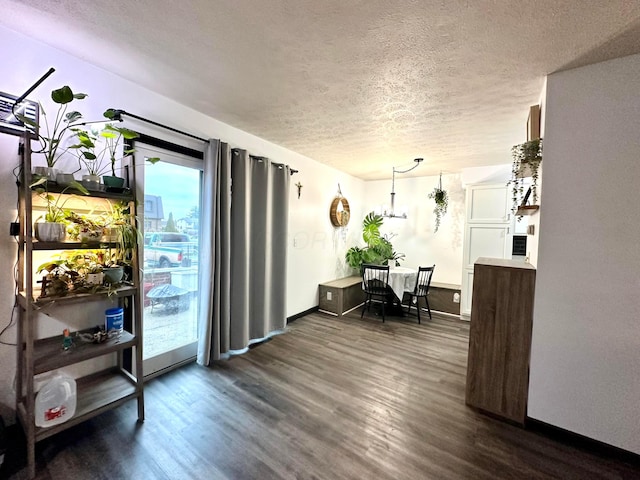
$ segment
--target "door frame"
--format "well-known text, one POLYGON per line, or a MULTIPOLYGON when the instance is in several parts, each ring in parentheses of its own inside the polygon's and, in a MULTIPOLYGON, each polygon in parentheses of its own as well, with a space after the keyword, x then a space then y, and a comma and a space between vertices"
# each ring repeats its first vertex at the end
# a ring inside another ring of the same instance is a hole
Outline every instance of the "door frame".
MULTIPOLYGON (((156 153, 163 155, 172 156, 180 161, 169 163, 199 170, 200 174, 200 188, 199 211, 201 211, 202 201, 203 160, 204 152, 143 134, 139 134, 138 138, 130 141, 126 148, 137 150, 134 154, 134 166, 142 166, 143 170, 137 177, 136 192, 137 198, 144 199, 144 168, 153 168, 152 164, 147 164, 145 160, 140 161, 140 153, 156 153)), ((170 371, 183 365, 195 361, 197 356, 197 342, 181 346, 170 351, 143 360, 143 366, 144 378, 148 379, 170 371)), ((144 280, 144 262, 140 262, 140 278, 144 280)), ((142 225, 144 225, 144 214, 136 213, 142 225)), ((144 244, 139 251, 140 258, 144 258, 144 244)), ((143 316, 142 314, 144 332, 144 313, 143 316)), ((198 317, 198 312, 196 312, 196 320, 198 317)))

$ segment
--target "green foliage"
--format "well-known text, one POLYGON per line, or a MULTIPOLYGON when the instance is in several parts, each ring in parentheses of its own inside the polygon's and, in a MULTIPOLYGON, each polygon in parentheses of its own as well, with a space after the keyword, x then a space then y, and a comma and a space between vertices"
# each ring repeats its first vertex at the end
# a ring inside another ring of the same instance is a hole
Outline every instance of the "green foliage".
POLYGON ((512 177, 506 185, 511 185, 513 206, 512 210, 515 215, 525 196, 524 187, 524 170, 527 165, 531 173, 532 181, 531 187, 532 199, 532 204, 537 204, 538 199, 537 188, 538 190, 539 167, 542 160, 542 152, 543 148, 542 139, 536 139, 512 147, 511 151, 513 160, 512 167, 512 177))
POLYGON ((446 191, 439 186, 433 189, 435 190, 429 194, 427 198, 435 200, 435 207, 433 211, 436 217, 436 220, 434 232, 435 234, 438 230, 441 222, 442 217, 446 214, 448 207, 448 196, 446 191))
POLYGON ((141 234, 132 219, 129 203, 121 202, 112 207, 108 226, 116 229, 116 246, 115 251, 110 257, 112 263, 125 266, 131 264, 134 250, 137 244, 141 239, 141 234))
POLYGON ((190 218, 199 218, 199 207, 197 206, 192 206, 187 215, 190 218))
POLYGON ((54 195, 49 192, 47 178, 43 176, 34 175, 34 181, 30 186, 42 199, 46 201, 46 211, 44 215, 38 219, 43 218, 45 222, 56 223, 65 223, 66 217, 71 213, 64 208, 67 201, 73 197, 63 195, 71 188, 75 189, 84 195, 89 195, 89 193, 83 185, 76 181, 72 181, 60 194, 54 195))
POLYGON ((355 269, 360 270, 362 264, 387 264, 390 260, 395 262, 395 265, 399 265, 400 261, 404 259, 404 254, 395 252, 389 238, 380 234, 380 229, 383 223, 383 217, 371 212, 363 219, 363 227, 362 236, 367 246, 363 248, 356 246, 350 248, 346 253, 345 258, 348 265, 355 269))
MULTIPOLYGON (((136 151, 133 149, 124 149, 121 156, 118 155, 120 143, 124 140, 130 140, 140 137, 138 133, 123 127, 107 123, 102 130, 89 131, 77 128, 72 129, 75 133, 78 142, 68 148, 78 150, 77 156, 80 163, 84 165, 90 175, 101 175, 105 174, 110 166, 112 176, 116 176, 115 165, 117 161, 125 158, 136 151)), ((113 118, 110 109, 103 113, 106 118, 113 118)))
POLYGON ((27 125, 39 130, 38 131, 38 137, 40 144, 40 148, 34 151, 34 153, 43 153, 48 167, 54 167, 59 158, 68 150, 60 147, 64 137, 67 132, 82 119, 82 114, 77 111, 67 112, 70 103, 75 100, 82 100, 88 96, 83 93, 74 93, 69 86, 64 86, 51 92, 51 97, 54 102, 59 105, 55 118, 52 124, 49 123, 46 113, 41 104, 40 107, 40 114, 44 122, 45 135, 41 134, 41 125, 28 118, 23 115, 17 115, 18 119, 27 125))
POLYGON ((170 212, 167 222, 167 223, 164 229, 165 232, 178 232, 178 230, 175 223, 172 212, 170 212))

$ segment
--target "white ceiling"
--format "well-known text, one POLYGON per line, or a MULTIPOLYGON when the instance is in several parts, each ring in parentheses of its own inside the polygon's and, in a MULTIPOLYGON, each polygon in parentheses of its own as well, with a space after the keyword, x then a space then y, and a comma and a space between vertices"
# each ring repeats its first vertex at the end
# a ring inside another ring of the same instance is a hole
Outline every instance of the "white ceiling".
POLYGON ((510 146, 524 141, 528 107, 538 102, 545 74, 640 51, 640 0, 405 0, 121 0, 99 1, 75 0, 0 0, 0 22, 9 28, 20 31, 229 124, 364 179, 389 178, 392 166, 410 165, 414 157, 425 157, 425 162, 410 174, 423 175, 457 171, 465 167, 510 162, 510 146))

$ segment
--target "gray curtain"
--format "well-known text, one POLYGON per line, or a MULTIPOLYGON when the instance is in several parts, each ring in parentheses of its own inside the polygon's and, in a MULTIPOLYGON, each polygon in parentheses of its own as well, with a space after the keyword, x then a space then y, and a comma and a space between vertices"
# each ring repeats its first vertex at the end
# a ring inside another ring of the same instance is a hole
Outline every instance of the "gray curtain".
POLYGON ((275 163, 265 158, 251 156, 244 150, 230 150, 227 144, 212 140, 205 154, 202 220, 200 291, 200 309, 198 363, 205 365, 220 358, 228 351, 244 349, 253 340, 263 338, 276 331, 284 328, 286 323, 286 259, 288 204, 290 173, 288 166, 275 163))
POLYGON ((231 196, 231 152, 228 145, 212 138, 204 152, 203 185, 203 197, 201 209, 201 226, 199 272, 199 309, 197 362, 202 365, 209 365, 211 360, 220 358, 220 353, 229 350, 230 306, 230 278, 231 216, 230 212, 231 196))

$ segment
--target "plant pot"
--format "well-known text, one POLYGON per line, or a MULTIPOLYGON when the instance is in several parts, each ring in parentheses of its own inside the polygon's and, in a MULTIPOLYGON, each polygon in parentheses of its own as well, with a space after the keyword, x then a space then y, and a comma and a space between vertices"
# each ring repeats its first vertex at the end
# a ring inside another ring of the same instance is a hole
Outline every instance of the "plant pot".
POLYGON ((120 177, 114 176, 103 176, 102 178, 103 180, 103 184, 107 187, 123 188, 125 181, 125 179, 120 177))
POLYGON ((69 186, 75 179, 73 174, 67 173, 57 173, 56 178, 56 183, 57 183, 62 186, 69 186))
POLYGON ((108 267, 103 269, 105 283, 114 284, 120 283, 124 276, 124 266, 116 266, 114 267, 108 267))
POLYGON ((100 177, 96 175, 83 175, 81 184, 88 190, 95 191, 100 191, 101 189, 100 181, 100 177))
POLYGON ((102 284, 104 280, 104 273, 102 272, 97 272, 95 273, 88 273, 85 278, 86 282, 87 283, 93 285, 102 285, 102 284))
POLYGON ((83 243, 95 242, 99 242, 102 238, 105 230, 101 227, 97 227, 93 228, 88 226, 81 226, 80 225, 77 240, 83 243))
POLYGON ((58 170, 52 167, 47 167, 37 166, 33 168, 33 173, 40 176, 45 177, 50 181, 55 182, 57 176, 58 170))
POLYGON ((39 222, 41 223, 35 223, 34 227, 35 231, 35 235, 38 240, 42 242, 60 242, 64 241, 66 232, 66 226, 61 223, 39 222))

